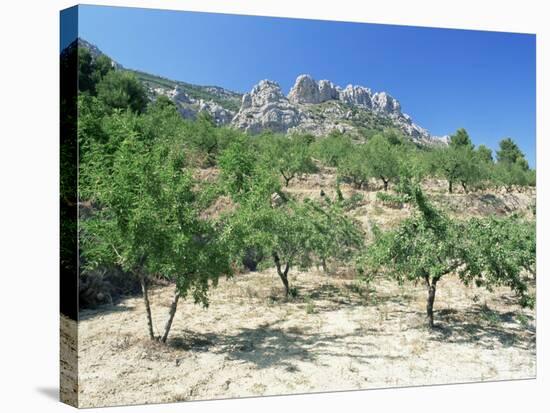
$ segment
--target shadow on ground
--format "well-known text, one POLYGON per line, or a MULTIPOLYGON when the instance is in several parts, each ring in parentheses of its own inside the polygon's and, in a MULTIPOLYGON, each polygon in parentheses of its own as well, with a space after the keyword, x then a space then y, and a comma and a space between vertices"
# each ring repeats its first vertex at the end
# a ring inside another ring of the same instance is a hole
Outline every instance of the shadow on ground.
POLYGON ((94 309, 79 310, 78 320, 81 321, 87 320, 97 316, 107 315, 107 314, 120 312, 131 311, 135 308, 129 307, 122 304, 105 304, 98 307, 94 309))
POLYGON ((243 328, 238 333, 225 335, 212 333, 202 334, 185 330, 169 341, 168 345, 174 348, 197 352, 211 352, 224 355, 230 360, 238 360, 251 363, 257 368, 283 367, 290 371, 298 371, 295 361, 319 361, 319 356, 353 357, 357 359, 374 359, 388 356, 366 351, 366 346, 370 346, 375 351, 374 345, 358 344, 354 337, 361 337, 365 330, 358 328, 348 334, 320 334, 307 329, 290 328, 284 329, 277 326, 279 321, 256 328, 243 328), (342 348, 341 352, 328 351, 327 348, 342 348))
POLYGON ((535 343, 536 329, 532 326, 533 316, 524 316, 524 326, 520 320, 520 316, 513 312, 504 312, 493 310, 481 305, 476 305, 471 308, 464 310, 457 310, 447 309, 436 312, 436 322, 433 333, 432 338, 439 341, 454 343, 472 343, 491 350, 497 342, 506 347, 512 346, 526 350, 535 350, 535 343))

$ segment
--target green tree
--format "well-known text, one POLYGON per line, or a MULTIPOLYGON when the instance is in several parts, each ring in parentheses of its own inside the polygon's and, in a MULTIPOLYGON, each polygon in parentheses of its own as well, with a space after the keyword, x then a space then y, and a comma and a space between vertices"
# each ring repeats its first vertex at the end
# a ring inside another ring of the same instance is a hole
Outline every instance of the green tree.
POLYGON ((92 70, 91 78, 94 84, 94 88, 110 71, 114 70, 113 63, 111 59, 105 55, 99 55, 93 62, 93 72, 92 70))
POLYGON ((492 150, 486 146, 482 144, 476 148, 476 151, 480 160, 487 163, 491 163, 495 160, 493 160, 492 150))
POLYGON ((449 193, 453 193, 453 187, 454 183, 460 183, 466 193, 469 188, 476 185, 482 180, 485 173, 484 165, 481 162, 483 156, 487 157, 486 147, 482 147, 481 152, 475 150, 467 131, 463 127, 454 134, 451 137, 449 146, 436 149, 432 155, 433 169, 447 180, 449 193))
POLYGON ((459 128, 450 138, 450 146, 454 148, 466 148, 473 149, 474 146, 467 132, 464 128, 459 128))
POLYGON ((95 89, 95 85, 92 76, 94 70, 93 66, 92 57, 88 49, 80 47, 78 49, 78 86, 79 92, 86 92, 93 93, 95 89))
POLYGON ((335 167, 354 150, 354 146, 348 136, 338 132, 331 132, 326 138, 320 139, 311 146, 313 146, 312 151, 316 157, 322 161, 326 166, 335 167))
POLYGON ((292 179, 302 174, 314 172, 316 168, 311 157, 309 148, 310 142, 308 136, 298 135, 293 135, 289 136, 281 135, 268 134, 262 137, 264 142, 261 148, 263 150, 264 162, 280 173, 287 187, 292 179))
POLYGON ((166 342, 179 298, 191 294, 197 303, 208 304, 207 294, 210 282, 216 285, 219 275, 231 273, 229 259, 215 223, 200 216, 202 208, 195 184, 189 171, 185 170, 183 153, 169 135, 152 140, 144 138, 138 131, 136 120, 131 113, 113 114, 117 128, 110 131, 119 135, 111 139, 120 142, 111 155, 102 149, 99 143, 94 143, 88 157, 81 166, 80 173, 83 178, 79 195, 81 199, 93 199, 97 209, 92 216, 81 221, 80 239, 86 267, 91 269, 106 265, 117 265, 140 279, 146 311, 149 338, 166 342), (150 274, 157 274, 175 283, 176 288, 166 324, 160 337, 155 335, 148 290, 150 274))
POLYGON ((400 283, 407 279, 415 282, 422 281, 428 291, 426 307, 427 324, 430 329, 434 326, 434 304, 437 284, 443 276, 455 272, 466 285, 472 282, 490 288, 495 285, 508 285, 520 296, 520 302, 524 305, 533 304, 528 292, 529 279, 525 275, 525 271, 533 271, 535 260, 534 227, 521 221, 515 217, 502 220, 493 219, 474 219, 465 223, 454 221, 431 205, 419 187, 403 185, 403 189, 415 206, 415 214, 401 223, 397 229, 384 232, 375 229, 375 241, 369 248, 365 262, 367 267, 376 270, 383 268, 400 283))
POLYGON ((523 153, 519 148, 515 142, 510 138, 505 138, 499 142, 499 149, 496 153, 498 163, 504 163, 513 164, 519 162, 522 167, 526 170, 528 169, 528 164, 523 153))
POLYGON ((96 95, 96 89, 97 85, 106 74, 113 69, 112 61, 106 55, 101 55, 94 59, 87 48, 78 47, 78 87, 80 92, 85 92, 92 95, 96 95))
POLYGON ((513 163, 502 162, 498 162, 493 169, 493 179, 496 183, 498 185, 505 188, 506 192, 512 192, 515 186, 526 186, 534 182, 532 179, 533 175, 531 171, 525 170, 521 164, 517 162, 513 163))
POLYGON ((230 144, 221 154, 219 160, 219 164, 222 181, 228 192, 237 200, 249 193, 253 184, 256 166, 255 162, 256 156, 244 134, 230 144))
POLYGON ((373 177, 379 178, 383 181, 384 191, 388 191, 388 186, 390 182, 396 180, 399 176, 399 167, 400 157, 399 146, 393 145, 389 142, 387 138, 382 135, 375 135, 365 144, 367 157, 366 162, 368 162, 369 168, 373 177))
POLYGON ((369 153, 367 151, 366 145, 362 144, 359 144, 355 146, 353 151, 351 151, 345 156, 340 159, 337 170, 338 176, 351 181, 354 186, 360 190, 363 186, 368 187, 368 181, 373 175, 368 158, 369 153))
POLYGON ((468 159, 468 154, 470 149, 462 147, 449 147, 438 148, 432 152, 432 158, 433 168, 439 176, 440 175, 446 179, 448 183, 448 192, 453 194, 453 187, 455 182, 459 182, 465 171, 463 162, 468 159))
POLYGON ((281 205, 271 205, 263 195, 262 199, 253 196, 241 203, 237 209, 228 219, 225 239, 230 239, 232 255, 241 256, 252 247, 263 259, 271 259, 283 284, 285 298, 293 294, 288 276, 292 267, 308 268, 317 258, 325 263, 330 258, 340 259, 358 246, 362 240, 357 229, 338 209, 324 208, 314 201, 298 202, 289 200, 281 205))
POLYGON ((324 272, 328 272, 328 260, 333 259, 339 262, 345 262, 351 260, 357 253, 363 249, 364 239, 364 234, 360 227, 360 225, 345 215, 342 206, 342 202, 333 202, 329 199, 325 197, 325 203, 321 203, 311 200, 307 200, 308 214, 311 226, 309 241, 316 256, 320 261, 324 272))
POLYGON ((116 70, 118 71, 109 71, 97 85, 96 89, 98 98, 106 107, 113 109, 120 109, 124 110, 128 109, 134 112, 139 113, 144 112, 148 102, 146 93, 140 81, 131 72, 116 70))

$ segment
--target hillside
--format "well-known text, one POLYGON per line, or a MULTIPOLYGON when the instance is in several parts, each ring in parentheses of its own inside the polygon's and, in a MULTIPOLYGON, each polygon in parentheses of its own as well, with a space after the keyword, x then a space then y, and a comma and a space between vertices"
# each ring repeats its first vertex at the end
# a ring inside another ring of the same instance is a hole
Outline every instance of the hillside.
MULTIPOLYGON (((356 85, 349 85, 343 88, 334 84, 328 80, 317 81, 307 74, 299 75, 289 93, 285 95, 277 82, 270 80, 260 80, 248 93, 242 94, 215 85, 203 86, 166 78, 138 70, 125 68, 113 59, 113 65, 119 69, 134 73, 146 88, 149 98, 153 100, 162 95, 168 97, 175 103, 183 117, 193 119, 201 112, 206 112, 211 116, 217 125, 229 125, 254 134, 267 130, 282 133, 300 132, 323 136, 335 131, 357 136, 364 130, 381 130, 391 128, 397 129, 416 143, 434 145, 447 143, 448 138, 432 136, 426 129, 414 123, 412 117, 402 111, 399 101, 386 92, 373 92, 370 88, 356 85)), ((78 46, 88 49, 93 58, 103 54, 99 48, 83 39, 78 38, 78 46)))

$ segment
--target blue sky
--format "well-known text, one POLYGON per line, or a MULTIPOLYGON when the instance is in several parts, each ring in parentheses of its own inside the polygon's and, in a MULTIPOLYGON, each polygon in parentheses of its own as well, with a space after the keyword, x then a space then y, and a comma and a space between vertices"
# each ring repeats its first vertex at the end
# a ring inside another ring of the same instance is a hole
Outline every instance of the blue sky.
POLYGON ((417 123, 436 135, 450 134, 460 127, 465 127, 476 144, 485 144, 494 149, 502 137, 511 137, 520 145, 531 165, 535 165, 535 100, 536 88, 535 35, 505 33, 291 19, 92 6, 81 6, 79 13, 79 34, 126 67, 196 84, 217 85, 240 92, 249 91, 255 83, 265 78, 277 81, 286 94, 299 74, 308 73, 317 79, 328 79, 341 86, 351 83, 367 86, 376 91, 386 90, 400 101, 404 112, 409 113, 417 123))

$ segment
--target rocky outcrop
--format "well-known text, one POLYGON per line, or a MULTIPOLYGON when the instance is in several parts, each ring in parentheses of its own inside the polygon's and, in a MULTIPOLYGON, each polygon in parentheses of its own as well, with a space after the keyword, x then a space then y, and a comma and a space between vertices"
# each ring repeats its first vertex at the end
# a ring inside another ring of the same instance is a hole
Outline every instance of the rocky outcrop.
POLYGON ((220 105, 212 101, 199 100, 199 108, 198 112, 205 112, 209 114, 216 125, 225 125, 230 123, 234 117, 234 113, 224 108, 220 105))
POLYGON ((322 80, 317 82, 309 75, 299 75, 288 95, 288 99, 291 103, 298 104, 318 104, 329 100, 338 99, 339 97, 339 89, 331 82, 327 80, 322 80))
POLYGON ((268 80, 263 80, 249 92, 243 95, 241 108, 232 121, 232 125, 251 133, 258 133, 264 130, 268 130, 285 133, 291 128, 297 126, 302 118, 302 114, 298 107, 290 103, 288 99, 283 94, 279 85, 275 82, 268 80))
POLYGON ((401 113, 401 107, 399 102, 394 98, 385 92, 379 92, 381 93, 376 93, 372 96, 373 110, 386 114, 391 115, 395 115, 399 116, 401 113))
MULTIPOLYGON (((217 126, 228 125, 232 120, 236 113, 211 100, 195 99, 189 96, 177 83, 174 88, 158 87, 149 89, 149 94, 153 100, 160 95, 166 96, 173 101, 181 115, 187 119, 195 119, 200 112, 205 112, 209 114, 214 122, 217 126)), ((223 88, 210 87, 211 90, 222 95, 223 88)))
POLYGON ((309 75, 299 75, 286 98, 277 83, 264 79, 249 92, 243 96, 240 110, 231 122, 233 126, 252 133, 258 133, 264 130, 270 130, 276 132, 305 132, 320 136, 336 131, 344 133, 357 133, 360 128, 384 127, 391 126, 399 128, 405 135, 418 142, 433 143, 441 141, 432 137, 427 130, 414 123, 409 115, 402 113, 399 101, 386 92, 373 93, 369 88, 363 86, 349 85, 343 89, 326 80, 317 81, 309 75))
POLYGON ((343 102, 350 105, 361 107, 367 109, 372 109, 373 103, 373 97, 372 93, 370 89, 365 87, 349 85, 339 93, 339 99, 343 102))

